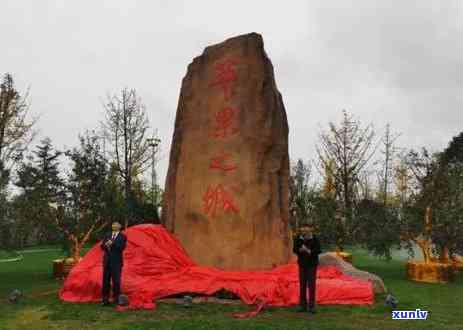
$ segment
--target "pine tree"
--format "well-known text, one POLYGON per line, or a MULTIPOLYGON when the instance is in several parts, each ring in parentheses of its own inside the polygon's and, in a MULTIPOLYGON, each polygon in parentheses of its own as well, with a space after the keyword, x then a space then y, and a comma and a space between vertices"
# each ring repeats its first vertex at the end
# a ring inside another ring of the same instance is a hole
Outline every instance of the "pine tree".
POLYGON ((33 152, 35 156, 30 156, 27 162, 22 162, 18 171, 18 180, 15 184, 22 190, 21 194, 24 201, 23 205, 27 205, 28 210, 24 216, 30 217, 29 221, 34 225, 37 232, 39 244, 54 239, 52 232, 53 220, 56 216, 56 206, 63 203, 63 181, 60 176, 59 167, 59 158, 63 152, 55 150, 49 138, 45 138, 36 148, 33 152))
POLYGON ((296 229, 302 224, 309 221, 311 204, 311 191, 309 184, 311 173, 311 169, 309 165, 304 163, 302 159, 299 159, 293 167, 292 165, 289 185, 290 195, 290 210, 292 226, 296 229))

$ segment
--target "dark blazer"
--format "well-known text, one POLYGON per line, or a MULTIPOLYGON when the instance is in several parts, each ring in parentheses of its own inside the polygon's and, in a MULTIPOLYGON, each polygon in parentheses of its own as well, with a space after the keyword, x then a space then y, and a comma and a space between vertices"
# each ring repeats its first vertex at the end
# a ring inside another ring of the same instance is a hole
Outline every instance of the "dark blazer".
POLYGON ((320 243, 315 234, 312 239, 306 239, 301 235, 299 235, 294 238, 293 247, 293 251, 298 257, 298 263, 300 266, 309 267, 318 265, 319 259, 318 255, 321 253, 320 243), (310 255, 305 252, 299 252, 299 250, 303 244, 313 252, 310 255))
POLYGON ((125 248, 127 240, 126 236, 120 231, 110 248, 108 248, 104 245, 107 241, 112 239, 112 233, 107 234, 104 238, 100 246, 104 252, 103 262, 104 266, 121 267, 123 266, 123 251, 125 248))

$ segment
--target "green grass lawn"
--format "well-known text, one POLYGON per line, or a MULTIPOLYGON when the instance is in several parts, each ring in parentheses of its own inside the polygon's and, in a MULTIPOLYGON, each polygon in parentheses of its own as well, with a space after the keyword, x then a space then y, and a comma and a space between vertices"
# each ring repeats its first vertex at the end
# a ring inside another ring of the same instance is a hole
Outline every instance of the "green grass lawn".
POLYGON ((4 261, 2 260, 16 259, 20 257, 21 256, 19 252, 13 251, 8 251, 0 250, 0 262, 4 261))
POLYGON ((399 306, 401 310, 413 310, 417 308, 431 312, 427 320, 411 320, 403 321, 391 320, 391 314, 384 305, 384 296, 378 296, 376 304, 372 306, 319 306, 316 316, 296 313, 296 308, 269 308, 255 318, 243 320, 233 319, 232 314, 239 311, 247 311, 253 307, 241 305, 194 304, 192 308, 186 309, 179 305, 160 303, 155 311, 134 311, 120 313, 111 308, 103 308, 95 304, 71 304, 61 302, 57 297, 57 291, 61 284, 51 278, 51 260, 60 257, 60 251, 27 252, 21 262, 0 263, 0 329, 145 329, 325 329, 329 330, 350 329, 463 329, 463 274, 458 275, 456 282, 449 285, 412 283, 406 280, 403 261, 395 260, 388 262, 371 257, 361 250, 354 250, 354 262, 357 267, 376 273, 383 278, 387 286, 400 300, 399 306), (9 292, 16 287, 25 293, 25 299, 16 305, 9 304, 6 299, 9 292))

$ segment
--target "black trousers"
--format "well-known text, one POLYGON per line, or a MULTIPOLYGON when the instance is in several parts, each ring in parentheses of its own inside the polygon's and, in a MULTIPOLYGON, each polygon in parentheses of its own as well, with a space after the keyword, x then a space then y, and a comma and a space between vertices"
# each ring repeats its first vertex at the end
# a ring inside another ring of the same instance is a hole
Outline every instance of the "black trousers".
POLYGON ((112 280, 112 288, 113 298, 116 303, 120 293, 121 281, 121 277, 122 265, 114 265, 109 264, 104 266, 103 271, 103 282, 102 293, 103 301, 107 302, 109 299, 110 290, 111 284, 112 280))
POLYGON ((305 309, 307 308, 307 288, 309 292, 309 308, 315 308, 316 296, 316 278, 317 266, 308 266, 302 267, 304 266, 299 265, 299 273, 300 295, 300 306, 305 309))

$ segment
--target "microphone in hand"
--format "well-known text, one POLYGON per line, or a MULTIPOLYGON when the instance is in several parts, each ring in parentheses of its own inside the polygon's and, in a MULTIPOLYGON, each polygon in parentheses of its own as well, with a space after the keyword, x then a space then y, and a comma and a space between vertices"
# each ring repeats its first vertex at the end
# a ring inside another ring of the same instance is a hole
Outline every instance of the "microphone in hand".
POLYGON ((305 252, 309 254, 311 253, 311 250, 310 249, 306 247, 307 246, 303 244, 301 248, 298 250, 301 252, 305 252))
POLYGON ((105 246, 108 248, 110 248, 113 243, 113 241, 112 240, 108 240, 105 242, 105 246))

